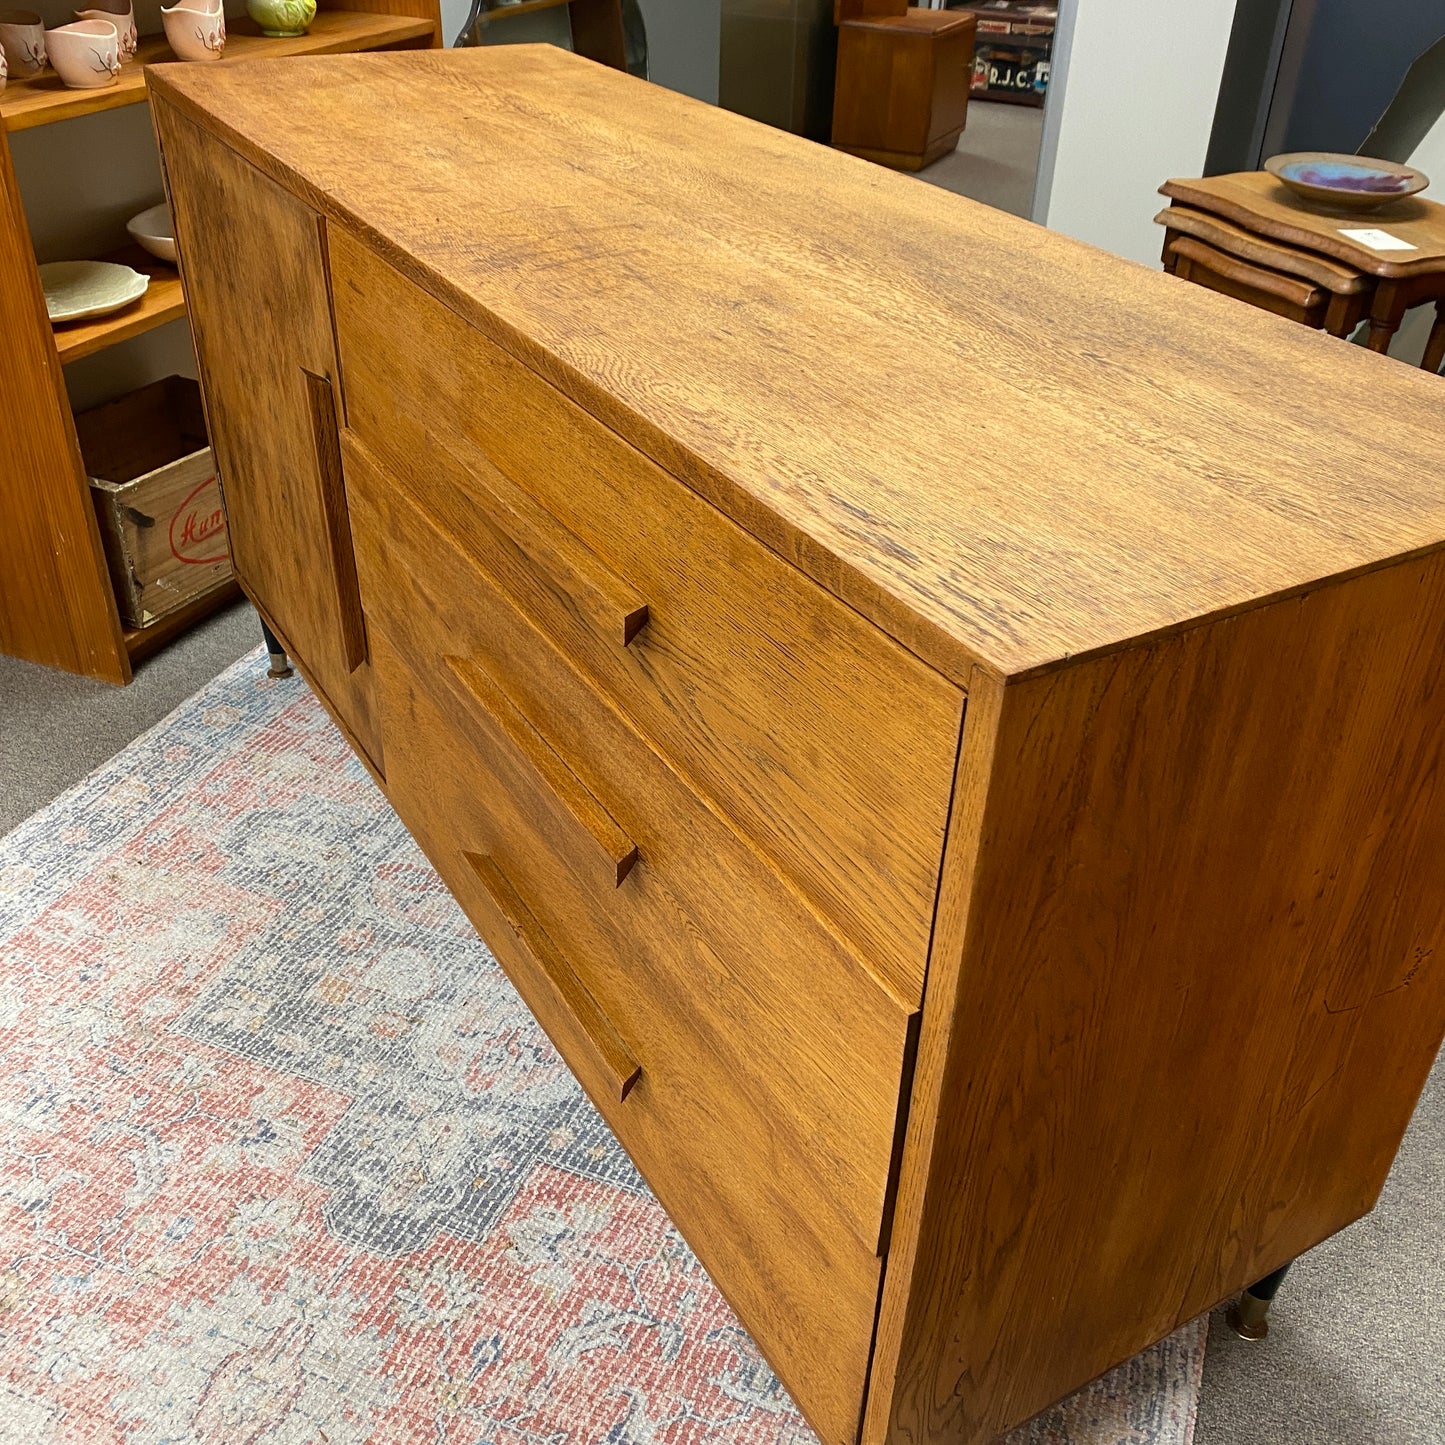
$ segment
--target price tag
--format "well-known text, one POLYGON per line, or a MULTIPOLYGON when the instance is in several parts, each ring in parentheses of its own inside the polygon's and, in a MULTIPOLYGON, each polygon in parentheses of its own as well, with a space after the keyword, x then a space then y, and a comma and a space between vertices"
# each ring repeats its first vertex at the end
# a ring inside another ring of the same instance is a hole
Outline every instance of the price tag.
POLYGON ((1386 231, 1378 229, 1351 229, 1341 228, 1339 233, 1346 238, 1377 251, 1413 251, 1419 248, 1386 231))

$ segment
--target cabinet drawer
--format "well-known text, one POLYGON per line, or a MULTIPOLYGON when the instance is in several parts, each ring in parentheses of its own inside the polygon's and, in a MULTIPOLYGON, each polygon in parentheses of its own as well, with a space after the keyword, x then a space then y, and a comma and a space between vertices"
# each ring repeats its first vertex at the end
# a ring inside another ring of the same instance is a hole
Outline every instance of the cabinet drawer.
POLYGON ((861 1398, 887 1221, 900 1094, 906 1085, 915 1019, 640 737, 398 491, 361 485, 356 490, 359 554, 389 746, 388 790, 396 806, 815 1425, 830 1439, 851 1439, 861 1398))
POLYGON ((766 852, 905 994, 920 995, 963 703, 962 692, 353 241, 338 235, 333 248, 335 300, 350 427, 505 592, 747 836, 766 852))

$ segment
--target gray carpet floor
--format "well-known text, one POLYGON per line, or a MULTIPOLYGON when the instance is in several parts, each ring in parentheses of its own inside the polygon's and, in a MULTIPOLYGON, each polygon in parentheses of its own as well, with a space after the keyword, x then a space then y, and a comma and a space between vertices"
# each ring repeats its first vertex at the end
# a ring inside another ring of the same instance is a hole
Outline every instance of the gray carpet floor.
MULTIPOLYGON (((1196 1445, 1445 1445, 1445 1069, 1437 1066, 1376 1212, 1313 1251, 1296 1266, 1276 1305, 1269 1340, 1248 1345, 1231 1335, 1220 1316, 1212 1321, 1196 1445)), ((241 604, 217 616, 141 668, 132 686, 119 690, 0 657, 0 835, 160 720, 177 704, 259 641, 259 630, 250 607, 241 604)))
POLYGON ((1029 217, 1042 136, 1043 110, 1036 108, 999 102, 975 101, 969 104, 966 127, 955 150, 917 174, 922 180, 1025 218, 1029 217))
POLYGON ((131 685, 121 688, 0 656, 0 836, 7 832, 132 741, 261 640, 258 620, 248 603, 239 602, 218 613, 138 668, 131 685))

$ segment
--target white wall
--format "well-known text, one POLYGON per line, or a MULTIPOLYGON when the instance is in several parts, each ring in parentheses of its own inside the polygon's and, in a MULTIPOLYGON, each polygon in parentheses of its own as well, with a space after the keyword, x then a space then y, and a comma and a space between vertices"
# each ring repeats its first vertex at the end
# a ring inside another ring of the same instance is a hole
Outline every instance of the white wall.
POLYGON ((1059 29, 1049 93, 1034 220, 1122 256, 1157 266, 1162 237, 1152 218, 1165 202, 1154 193, 1165 178, 1202 175, 1235 8, 1235 0, 1061 0, 1059 29))

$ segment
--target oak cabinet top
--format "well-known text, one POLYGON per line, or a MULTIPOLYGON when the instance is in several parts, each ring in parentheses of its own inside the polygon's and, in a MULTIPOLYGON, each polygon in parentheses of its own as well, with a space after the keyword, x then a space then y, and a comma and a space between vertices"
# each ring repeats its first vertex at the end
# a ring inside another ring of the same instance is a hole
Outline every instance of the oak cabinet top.
MULTIPOLYGON (((154 68, 152 94, 198 120, 336 222, 360 232, 401 270, 837 594, 949 674, 965 682, 972 666, 1015 677, 1438 546, 1445 537, 1445 382, 950 194, 540 45, 154 68)), ((284 303, 256 275, 258 305, 284 303)), ((1113 202, 1151 208, 1152 193, 1113 202)))

